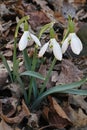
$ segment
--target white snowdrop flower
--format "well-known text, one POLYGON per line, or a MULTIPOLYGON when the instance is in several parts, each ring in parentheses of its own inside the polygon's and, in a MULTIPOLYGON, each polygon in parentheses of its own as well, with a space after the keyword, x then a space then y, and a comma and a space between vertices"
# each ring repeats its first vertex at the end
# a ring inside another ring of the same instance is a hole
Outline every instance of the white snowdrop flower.
POLYGON ((39 46, 41 46, 41 44, 38 38, 33 34, 29 32, 30 39, 31 39, 39 46))
POLYGON ((38 56, 41 57, 42 57, 48 48, 49 46, 51 48, 56 59, 61 61, 62 59, 62 52, 61 48, 59 44, 56 40, 57 39, 53 38, 51 39, 46 43, 45 43, 39 52, 38 56))
POLYGON ((21 51, 25 49, 27 46, 29 40, 33 40, 38 46, 41 46, 41 44, 38 38, 33 34, 28 31, 24 31, 24 32, 19 42, 19 50, 21 50, 21 51))
POLYGON ((73 52, 74 53, 78 55, 79 55, 83 48, 82 42, 81 41, 78 36, 74 33, 70 33, 66 39, 64 41, 62 45, 62 53, 65 53, 66 49, 67 50, 69 43, 71 47, 71 48, 73 52))

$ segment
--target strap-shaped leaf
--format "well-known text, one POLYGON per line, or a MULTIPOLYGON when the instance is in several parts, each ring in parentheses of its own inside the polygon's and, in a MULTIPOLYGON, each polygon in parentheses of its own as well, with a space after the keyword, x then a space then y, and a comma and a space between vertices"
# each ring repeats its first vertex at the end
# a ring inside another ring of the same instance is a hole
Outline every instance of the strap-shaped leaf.
POLYGON ((40 80, 45 80, 45 79, 40 73, 32 71, 26 71, 20 74, 21 76, 26 75, 27 76, 31 76, 35 78, 42 79, 40 80))
POLYGON ((86 95, 87 97, 87 90, 82 90, 74 89, 70 89, 72 90, 67 90, 61 93, 66 93, 73 94, 82 95, 86 95))
POLYGON ((72 89, 80 86, 87 81, 87 78, 83 78, 82 80, 69 84, 61 85, 56 86, 51 88, 40 95, 35 101, 32 106, 32 109, 38 106, 38 105, 41 101, 42 99, 49 95, 53 93, 58 93, 63 91, 64 93, 64 91, 72 89))

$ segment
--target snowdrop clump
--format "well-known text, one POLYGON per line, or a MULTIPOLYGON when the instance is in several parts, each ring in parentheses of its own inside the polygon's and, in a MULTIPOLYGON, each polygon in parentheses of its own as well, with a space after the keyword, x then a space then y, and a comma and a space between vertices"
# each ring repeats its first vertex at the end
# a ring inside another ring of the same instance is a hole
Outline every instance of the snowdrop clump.
POLYGON ((75 34, 77 33, 70 33, 67 38, 66 38, 62 44, 62 53, 64 54, 67 49, 70 43, 71 48, 73 52, 74 53, 78 55, 79 55, 83 48, 82 42, 81 41, 77 35, 75 34))

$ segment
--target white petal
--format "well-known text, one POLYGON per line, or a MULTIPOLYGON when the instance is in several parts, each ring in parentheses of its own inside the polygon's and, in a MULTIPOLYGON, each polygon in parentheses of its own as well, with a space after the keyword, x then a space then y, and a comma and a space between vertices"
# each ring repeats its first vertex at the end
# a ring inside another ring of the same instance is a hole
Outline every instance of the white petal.
POLYGON ((45 43, 39 52, 38 56, 41 57, 43 56, 47 49, 49 45, 49 42, 48 42, 46 43, 45 43))
POLYGON ((52 43, 53 47, 53 53, 56 59, 61 61, 62 59, 62 52, 61 48, 59 44, 56 40, 56 38, 55 40, 54 38, 49 41, 52 43))
POLYGON ((74 53, 78 55, 79 55, 83 48, 81 40, 79 39, 75 33, 70 34, 72 35, 71 38, 71 48, 74 53))
POLYGON ((41 44, 38 38, 34 35, 30 33, 30 36, 33 40, 38 46, 41 46, 41 44))
POLYGON ((67 49, 69 44, 69 39, 70 41, 69 37, 69 35, 64 41, 62 44, 62 53, 64 54, 67 49))
POLYGON ((28 39, 29 33, 28 31, 25 31, 22 36, 19 42, 19 50, 21 50, 21 51, 25 49, 28 43, 28 39))

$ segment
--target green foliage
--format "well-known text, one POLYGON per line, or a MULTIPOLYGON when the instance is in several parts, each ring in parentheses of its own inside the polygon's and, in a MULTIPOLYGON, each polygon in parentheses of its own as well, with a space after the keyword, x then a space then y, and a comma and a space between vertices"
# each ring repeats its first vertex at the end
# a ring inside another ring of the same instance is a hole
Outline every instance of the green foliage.
MULTIPOLYGON (((58 92, 63 93, 61 92, 65 93, 63 92, 67 93, 70 93, 70 88, 71 90, 71 92, 75 94, 77 94, 73 92, 77 92, 76 91, 72 89, 78 87, 87 81, 87 78, 85 78, 81 80, 80 81, 69 84, 59 85, 51 88, 44 92, 40 95, 39 96, 35 101, 32 106, 32 109, 36 108, 41 101, 42 99, 51 94, 56 93, 60 93, 58 92)), ((87 91, 85 89, 83 92, 83 95, 87 95, 87 91), (84 93, 84 91, 85 91, 85 92, 84 93)), ((81 94, 79 91, 78 94, 81 94)))

